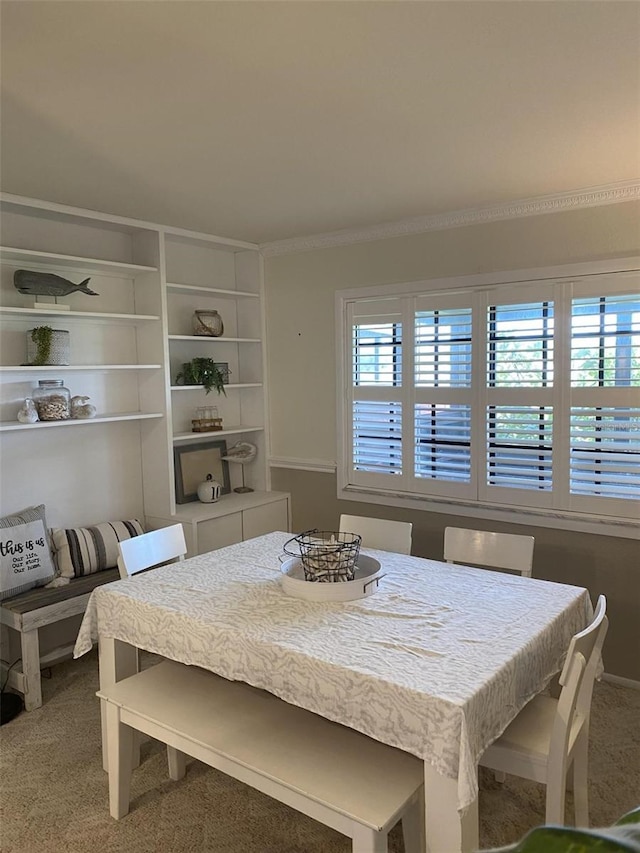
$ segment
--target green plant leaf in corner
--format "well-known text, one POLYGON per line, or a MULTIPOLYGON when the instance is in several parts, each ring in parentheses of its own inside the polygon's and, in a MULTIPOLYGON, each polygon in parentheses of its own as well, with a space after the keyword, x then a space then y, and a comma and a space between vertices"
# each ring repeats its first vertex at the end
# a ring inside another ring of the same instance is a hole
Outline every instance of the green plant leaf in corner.
POLYGON ((635 824, 640 826, 640 805, 624 815, 616 822, 615 826, 620 826, 630 824, 635 824))
POLYGON ((640 853, 640 824, 637 817, 640 812, 636 810, 623 817, 622 822, 612 827, 600 829, 587 829, 559 826, 541 826, 532 830, 514 845, 493 850, 489 853, 640 853))

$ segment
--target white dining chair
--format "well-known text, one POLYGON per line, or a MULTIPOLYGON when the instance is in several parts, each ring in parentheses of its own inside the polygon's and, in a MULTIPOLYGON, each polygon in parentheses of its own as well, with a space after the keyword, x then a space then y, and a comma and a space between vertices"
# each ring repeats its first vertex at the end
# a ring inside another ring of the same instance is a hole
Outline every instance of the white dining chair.
POLYGON ((587 786, 589 722, 594 679, 600 663, 600 654, 608 628, 606 613, 606 599, 602 594, 598 599, 594 617, 590 625, 572 638, 560 678, 561 692, 558 698, 540 694, 532 699, 503 733, 485 752, 480 760, 480 765, 496 771, 508 773, 546 785, 546 823, 563 825, 565 821, 565 796, 568 770, 573 769, 574 816, 576 826, 589 826, 587 786))
POLYGON ((119 556, 117 561, 121 580, 139 572, 175 560, 183 560, 187 550, 182 524, 179 523, 171 526, 154 530, 118 543, 119 556))
MULTIPOLYGON (((173 525, 148 532, 118 543, 118 567, 121 580, 138 573, 172 561, 183 561, 187 550, 182 524, 178 523, 173 525)), ((175 748, 167 745, 167 756, 170 779, 178 779, 181 771, 182 758, 175 748)), ((135 738, 133 743, 134 753, 133 765, 137 766, 139 762, 139 747, 144 738, 140 735, 135 738)), ((136 670, 140 671, 140 660, 137 654, 136 670)), ((104 715, 104 706, 100 709, 104 715)), ((103 719, 103 732, 105 724, 103 719)))
POLYGON ((412 523, 342 514, 340 518, 339 531, 359 534, 362 538, 361 546, 409 555, 411 551, 412 537, 412 523))
POLYGON ((534 545, 534 536, 529 536, 490 532, 453 527, 446 527, 444 535, 444 560, 449 563, 458 563, 489 568, 508 569, 517 571, 524 577, 531 577, 534 545))

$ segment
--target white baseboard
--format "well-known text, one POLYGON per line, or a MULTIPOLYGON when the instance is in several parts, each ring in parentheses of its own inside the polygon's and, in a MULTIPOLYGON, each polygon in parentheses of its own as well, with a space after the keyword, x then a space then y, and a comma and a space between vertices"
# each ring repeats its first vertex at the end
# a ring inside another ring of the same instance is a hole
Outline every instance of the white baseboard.
POLYGON ((640 681, 635 680, 606 673, 603 673, 602 680, 614 684, 636 690, 640 690, 640 681))

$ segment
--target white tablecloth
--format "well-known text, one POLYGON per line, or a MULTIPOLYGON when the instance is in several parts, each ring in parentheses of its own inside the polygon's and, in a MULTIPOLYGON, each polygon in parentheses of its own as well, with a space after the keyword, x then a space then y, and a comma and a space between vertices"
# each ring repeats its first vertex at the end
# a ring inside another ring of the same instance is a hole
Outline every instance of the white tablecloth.
POLYGON ((362 551, 380 560, 386 573, 377 592, 366 599, 340 604, 308 602, 286 596, 281 589, 278 557, 289 534, 273 533, 95 589, 92 594, 75 644, 75 657, 86 653, 100 634, 265 689, 286 700, 423 758, 445 776, 458 779, 458 807, 465 808, 477 795, 477 760, 486 748, 560 667, 571 637, 589 622, 593 609, 586 589, 367 549, 362 551))

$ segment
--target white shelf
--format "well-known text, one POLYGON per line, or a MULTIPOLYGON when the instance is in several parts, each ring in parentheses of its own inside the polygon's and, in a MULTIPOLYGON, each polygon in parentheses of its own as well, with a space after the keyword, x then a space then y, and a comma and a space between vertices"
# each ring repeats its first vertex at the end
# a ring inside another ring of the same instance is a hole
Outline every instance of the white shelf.
POLYGON ((47 428, 98 424, 123 421, 136 421, 150 419, 157 419, 165 416, 161 413, 146 413, 137 412, 133 413, 125 413, 110 415, 103 415, 88 419, 74 419, 55 421, 42 421, 31 424, 24 424, 17 422, 0 422, 0 431, 35 430, 47 428))
POLYGON ((89 321, 97 323, 122 324, 134 324, 152 321, 156 321, 160 319, 158 315, 147 315, 82 311, 49 309, 44 304, 42 308, 0 307, 0 317, 17 318, 23 318, 54 317, 62 322, 85 322, 89 321))
POLYGON ((17 262, 70 268, 89 271, 93 270, 97 273, 129 273, 133 275, 144 272, 157 272, 157 267, 146 266, 87 257, 83 257, 8 247, 0 247, 0 260, 5 263, 17 262))
POLYGON ((215 503, 204 503, 197 501, 177 505, 174 517, 176 521, 189 523, 198 522, 220 517, 269 503, 280 501, 287 496, 287 493, 275 491, 254 491, 254 492, 238 494, 233 492, 224 495, 215 503))
POLYGON ((178 433, 173 436, 173 443, 176 444, 185 442, 210 440, 217 437, 245 433, 252 433, 264 431, 264 427, 258 426, 233 426, 219 430, 202 433, 189 432, 183 433, 178 433))
POLYGON ((5 373, 14 373, 55 372, 101 371, 120 370, 142 370, 157 369, 161 368, 162 364, 103 364, 101 365, 28 365, 0 366, 0 372, 5 373))
POLYGON ((167 289, 169 292, 182 293, 186 295, 203 295, 219 296, 233 298, 259 298, 260 294, 252 292, 231 290, 186 284, 172 283, 167 282, 167 289))
MULTIPOLYGON (((0 325, 5 332, 0 370, 4 419, 1 423, 3 496, 13 506, 47 501, 67 523, 82 523, 89 518, 123 517, 118 512, 144 513, 162 523, 170 523, 175 509, 174 453, 191 445, 201 449, 217 439, 231 444, 245 438, 258 446, 258 458, 247 475, 256 492, 227 495, 213 506, 198 503, 178 506, 178 517, 205 519, 199 538, 193 521, 190 547, 216 548, 258 533, 288 526, 289 495, 267 492, 270 482, 266 448, 268 435, 264 343, 263 265, 258 245, 33 199, 0 194, 2 218, 0 325), (70 387, 83 383, 99 413, 95 418, 21 424, 15 418, 20 402, 40 380, 56 377, 70 387), (104 278, 107 284, 95 288, 101 296, 81 300, 71 295, 57 299, 19 293, 11 281, 15 268, 51 273, 79 282, 87 277, 104 278), (70 365, 24 365, 24 332, 40 325, 71 329, 76 354, 70 365), (207 393, 202 385, 172 385, 171 373, 198 352, 227 362, 233 372, 221 393, 207 393), (198 304, 213 306, 223 304, 227 336, 193 335, 192 314, 198 304), (196 405, 218 405, 225 429, 202 433, 189 432, 196 405), (46 433, 43 439, 27 439, 24 431, 84 425, 98 427, 93 433, 46 433), (74 485, 85 469, 96 475, 86 489, 74 485), (68 472, 58 477, 62 458, 69 460, 68 472), (41 456, 44 445, 51 446, 53 457, 41 456), (112 430, 118 431, 117 446, 111 447, 112 430), (110 423, 131 422, 130 426, 110 427, 110 423), (224 516, 221 524, 206 521, 224 516), (190 397, 170 393, 192 391, 190 397)), ((237 464, 232 477, 239 479, 237 464)))
MULTIPOLYGON (((224 385, 225 390, 230 389, 261 388, 263 383, 230 383, 224 385)), ((204 390, 203 385, 171 385, 171 391, 192 391, 197 390, 201 391, 204 390)))
POLYGON ((198 341, 239 343, 261 343, 261 339, 257 338, 245 338, 218 336, 218 337, 201 335, 168 335, 168 340, 185 341, 198 341))

